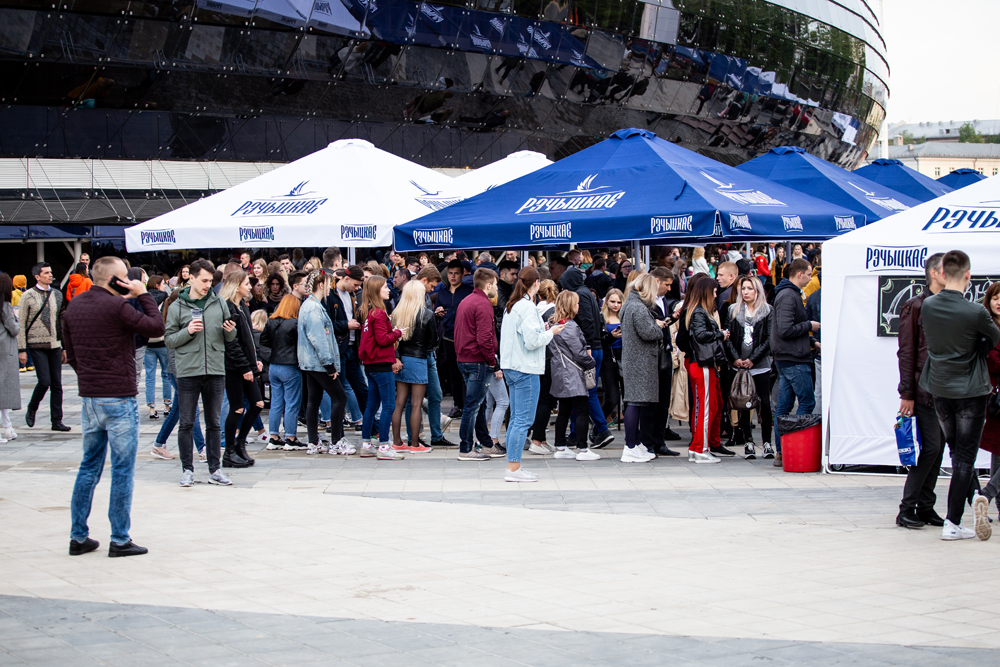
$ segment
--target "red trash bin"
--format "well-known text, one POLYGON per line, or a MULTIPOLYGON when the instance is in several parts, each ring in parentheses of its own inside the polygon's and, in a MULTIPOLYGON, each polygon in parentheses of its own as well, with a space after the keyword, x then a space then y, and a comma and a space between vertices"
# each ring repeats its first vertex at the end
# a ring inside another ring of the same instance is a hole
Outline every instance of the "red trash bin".
POLYGON ((801 430, 781 436, 782 465, 784 472, 817 472, 821 470, 822 448, 822 424, 817 424, 801 430))

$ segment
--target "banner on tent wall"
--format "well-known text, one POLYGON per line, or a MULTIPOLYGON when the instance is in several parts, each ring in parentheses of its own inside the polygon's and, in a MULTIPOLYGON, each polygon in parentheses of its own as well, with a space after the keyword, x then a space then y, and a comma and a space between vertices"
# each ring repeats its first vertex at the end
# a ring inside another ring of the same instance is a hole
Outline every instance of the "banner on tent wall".
MULTIPOLYGON (((924 277, 908 276, 879 276, 877 337, 899 337, 899 315, 905 303, 910 299, 922 293, 925 287, 924 277)), ((973 276, 964 298, 975 303, 981 303, 989 286, 1000 279, 1000 277, 987 277, 973 276)))

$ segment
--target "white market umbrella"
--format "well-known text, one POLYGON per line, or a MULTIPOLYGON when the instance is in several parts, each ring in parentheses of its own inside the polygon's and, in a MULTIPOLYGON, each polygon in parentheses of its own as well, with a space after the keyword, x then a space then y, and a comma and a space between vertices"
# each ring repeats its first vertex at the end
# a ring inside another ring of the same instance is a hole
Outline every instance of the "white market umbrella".
POLYGON ((393 227, 454 203, 462 199, 451 194, 453 179, 377 148, 365 140, 349 139, 335 142, 323 149, 241 184, 125 230, 128 252, 208 248, 323 246, 356 247, 391 246, 393 227))
POLYGON ((464 199, 478 194, 521 177, 552 164, 543 154, 532 151, 518 151, 502 159, 458 177, 453 180, 452 190, 464 199))

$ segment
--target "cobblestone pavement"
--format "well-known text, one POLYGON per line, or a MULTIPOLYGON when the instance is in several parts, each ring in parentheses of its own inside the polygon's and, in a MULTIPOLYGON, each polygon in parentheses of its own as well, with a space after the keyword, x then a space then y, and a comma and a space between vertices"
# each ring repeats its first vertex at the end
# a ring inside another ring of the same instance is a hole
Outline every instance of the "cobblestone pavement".
MULTIPOLYGON (((660 459, 649 464, 620 463, 621 433, 597 462, 580 463, 525 454, 524 466, 542 476, 536 485, 503 483, 504 461, 458 462, 452 448, 390 461, 262 451, 253 469, 231 471, 235 486, 178 488, 179 462, 154 460, 147 452, 160 423, 143 419, 131 535, 151 551, 147 557, 111 560, 100 551, 76 559, 66 556, 71 486, 79 459, 79 399, 67 368, 66 420, 74 432, 51 433, 45 405, 34 429, 19 427, 19 439, 0 448, 0 664, 166 664, 537 665, 752 664, 981 665, 1000 645, 1000 608, 983 584, 1000 575, 995 542, 944 543, 934 530, 904 531, 893 526, 902 481, 894 477, 785 474, 766 461, 727 460, 716 466, 696 466, 680 459, 660 459)), ((106 545, 108 474, 95 496, 91 535, 106 545)), ((22 376, 22 394, 27 401, 34 378, 22 376)))

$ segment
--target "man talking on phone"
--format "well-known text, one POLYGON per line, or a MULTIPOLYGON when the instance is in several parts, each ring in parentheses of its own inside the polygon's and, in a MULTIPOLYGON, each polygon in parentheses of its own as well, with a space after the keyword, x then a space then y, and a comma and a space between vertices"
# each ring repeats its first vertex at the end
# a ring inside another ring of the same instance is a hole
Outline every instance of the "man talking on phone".
POLYGON ((169 308, 166 319, 165 346, 175 350, 177 398, 179 406, 179 422, 178 445, 182 466, 181 487, 190 488, 194 483, 193 448, 193 431, 198 399, 202 399, 206 427, 205 438, 209 472, 209 483, 227 486, 233 484, 221 470, 221 432, 220 417, 225 384, 225 342, 236 339, 235 322, 231 319, 228 305, 212 289, 213 267, 207 260, 198 259, 189 266, 189 286, 182 289, 177 300, 169 308))
POLYGON ((164 335, 164 325, 156 304, 140 280, 128 280, 126 266, 118 257, 99 258, 92 267, 93 288, 75 297, 64 313, 62 321, 62 339, 68 363, 77 371, 79 393, 82 403, 83 456, 76 479, 71 504, 72 525, 69 553, 72 557, 98 549, 100 543, 90 538, 87 521, 91 509, 94 491, 101 477, 107 451, 111 452, 111 485, 109 515, 111 530, 109 557, 120 557, 147 554, 147 549, 133 543, 129 535, 134 466, 139 436, 135 350, 135 335, 152 338, 164 335), (141 311, 129 304, 128 298, 137 298, 141 311))

